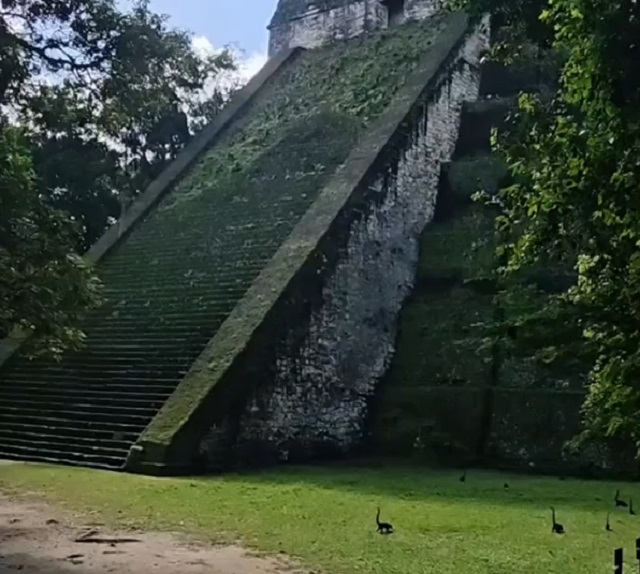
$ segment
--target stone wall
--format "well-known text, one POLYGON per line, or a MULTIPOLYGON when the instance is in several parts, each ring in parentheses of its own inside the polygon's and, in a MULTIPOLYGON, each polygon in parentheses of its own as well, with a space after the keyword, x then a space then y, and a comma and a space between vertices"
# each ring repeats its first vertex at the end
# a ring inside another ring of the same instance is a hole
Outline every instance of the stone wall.
POLYGON ((445 8, 443 0, 405 0, 405 14, 407 19, 421 19, 429 17, 445 8))
POLYGON ((349 451, 362 442, 368 403, 378 380, 386 370, 393 351, 399 311, 414 282, 417 264, 420 232, 433 216, 441 163, 449 159, 455 148, 462 102, 478 97, 479 71, 474 65, 488 41, 488 27, 485 23, 466 39, 432 91, 409 135, 408 142, 393 165, 385 165, 371 180, 366 202, 353 207, 359 214, 351 223, 337 263, 323 285, 320 299, 303 326, 304 333, 287 338, 280 343, 273 377, 252 392, 232 432, 225 423, 216 427, 203 442, 202 450, 212 454, 218 452, 230 432, 236 433, 231 441, 236 452, 243 451, 243 459, 264 459, 296 460, 349 451))
POLYGON ((370 12, 366 0, 362 0, 328 9, 312 8, 307 12, 288 21, 273 26, 270 31, 269 52, 270 56, 289 46, 302 46, 308 48, 315 48, 332 39, 346 39, 361 35, 369 26, 381 27, 384 11, 381 5, 378 10, 370 12))
POLYGON ((502 288, 494 273, 497 264, 494 212, 470 199, 479 190, 491 195, 511 179, 503 159, 488 150, 490 128, 501 120, 496 108, 503 107, 498 97, 464 106, 460 136, 461 140, 472 134, 474 146, 456 144, 455 158, 442 172, 434 222, 425 229, 421 239, 417 283, 400 316, 396 349, 390 369, 377 389, 370 425, 374 453, 451 464, 485 464, 490 466, 532 471, 603 475, 634 476, 633 455, 619 445, 591 445, 577 453, 566 450, 565 444, 580 432, 581 410, 588 382, 584 365, 565 359, 562 364, 545 364, 535 355, 536 345, 515 330, 504 337, 491 336, 486 327, 506 317, 512 324, 536 310, 558 282, 572 281, 568 270, 542 264, 502 288))
MULTIPOLYGON (((388 9, 378 0, 354 0, 349 2, 337 3, 306 3, 295 12, 288 12, 281 18, 274 18, 270 27, 269 53, 270 57, 284 48, 293 47, 315 48, 329 41, 356 37, 368 31, 388 27, 388 9)), ((405 19, 423 19, 431 16, 442 10, 442 0, 407 0, 405 6, 405 19)))

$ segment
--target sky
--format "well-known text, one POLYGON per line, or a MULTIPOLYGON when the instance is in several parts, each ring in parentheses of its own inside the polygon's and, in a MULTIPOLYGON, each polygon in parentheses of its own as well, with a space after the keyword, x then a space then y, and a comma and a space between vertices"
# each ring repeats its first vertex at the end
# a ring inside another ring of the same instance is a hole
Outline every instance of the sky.
POLYGON ((268 35, 267 26, 277 5, 277 0, 150 0, 150 7, 153 11, 168 15, 170 24, 175 27, 188 30, 194 34, 194 44, 196 48, 207 51, 230 45, 241 52, 239 56, 242 75, 248 79, 260 69, 266 60, 268 35))

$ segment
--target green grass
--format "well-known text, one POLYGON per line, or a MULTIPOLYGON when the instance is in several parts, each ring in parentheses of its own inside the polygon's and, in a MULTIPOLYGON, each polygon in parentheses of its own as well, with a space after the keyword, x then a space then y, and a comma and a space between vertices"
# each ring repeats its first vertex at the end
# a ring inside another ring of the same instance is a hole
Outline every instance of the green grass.
POLYGON ((285 552, 313 569, 335 574, 359 572, 392 574, 447 573, 476 574, 528 573, 601 574, 611 568, 613 548, 624 545, 630 568, 634 541, 640 534, 640 518, 612 508, 611 500, 616 487, 627 497, 635 494, 640 508, 640 488, 636 485, 507 475, 488 472, 471 471, 465 484, 459 482, 457 471, 404 468, 299 468, 207 479, 153 479, 145 477, 33 465, 0 466, 0 489, 6 491, 35 492, 73 512, 100 517, 106 524, 188 532, 207 540, 222 542, 240 539, 251 547, 268 553, 285 552), (376 505, 382 506, 382 518, 393 523, 397 532, 388 538, 375 534, 374 519, 376 505), (555 505, 568 534, 560 536, 550 534, 549 505, 555 505), (612 509, 613 533, 604 532, 606 511, 612 509), (505 480, 511 485, 509 491, 502 488, 505 480))

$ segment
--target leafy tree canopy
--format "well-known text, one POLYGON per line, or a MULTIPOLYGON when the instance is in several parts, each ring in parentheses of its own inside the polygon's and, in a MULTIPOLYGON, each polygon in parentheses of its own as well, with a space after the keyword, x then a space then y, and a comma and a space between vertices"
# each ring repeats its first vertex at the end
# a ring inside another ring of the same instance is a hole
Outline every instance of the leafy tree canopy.
POLYGON ((83 340, 82 332, 76 326, 85 309, 100 303, 99 283, 89 268, 75 252, 76 229, 68 215, 52 208, 39 197, 35 183, 36 178, 25 136, 19 129, 4 124, 0 133, 0 331, 6 335, 14 327, 24 332, 34 331, 37 335, 27 341, 26 350, 36 354, 45 351, 58 357, 64 348, 78 346, 83 340))
POLYGON ((551 351, 559 358, 569 348, 589 361, 592 367, 588 398, 584 405, 584 431, 575 443, 591 439, 607 439, 633 445, 640 452, 640 71, 640 4, 634 0, 455 0, 455 5, 476 14, 491 12, 502 27, 497 37, 496 56, 523 55, 525 46, 535 45, 534 59, 546 58, 551 48, 561 59, 559 89, 549 101, 530 95, 520 97, 520 111, 496 142, 497 148, 507 156, 516 183, 502 190, 499 199, 503 209, 497 223, 502 236, 503 272, 512 275, 551 259, 573 269, 578 279, 530 319, 551 331, 574 333, 564 341, 554 336, 551 351))
POLYGON ((189 34, 169 27, 166 18, 149 11, 148 0, 135 0, 129 10, 121 10, 115 0, 0 0, 0 167, 0 335, 15 325, 36 327, 38 335, 32 339, 32 350, 56 352, 81 340, 80 332, 72 330, 82 310, 98 302, 98 287, 89 270, 74 253, 83 253, 121 214, 123 208, 154 179, 188 142, 193 134, 217 114, 239 82, 234 73, 234 57, 227 49, 206 55, 194 50, 189 34))

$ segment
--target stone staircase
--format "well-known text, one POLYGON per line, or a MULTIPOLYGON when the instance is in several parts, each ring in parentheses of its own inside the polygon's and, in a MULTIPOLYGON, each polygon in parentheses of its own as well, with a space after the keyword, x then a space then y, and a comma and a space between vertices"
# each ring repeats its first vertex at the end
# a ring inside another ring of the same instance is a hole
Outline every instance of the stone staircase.
POLYGON ((343 122, 320 116, 297 127, 260 157, 253 171, 235 174, 224 185, 244 199, 239 204, 223 194, 173 205, 177 196, 171 196, 101 263, 99 273, 106 287, 107 305, 91 316, 85 328, 87 343, 81 351, 66 354, 61 362, 16 358, 3 367, 0 377, 0 457, 122 470, 130 448, 155 416, 277 248, 314 199, 328 173, 315 171, 298 183, 301 196, 292 198, 278 176, 264 183, 257 178, 265 173, 301 172, 305 162, 333 165, 346 155, 354 140, 343 122), (324 138, 333 142, 328 152, 324 138), (314 132, 320 125, 323 133, 314 132))
MULTIPOLYGON (((167 304, 166 289, 160 299, 153 299, 153 289, 138 289, 135 297, 136 281, 129 280, 108 294, 135 307, 130 311, 118 316, 113 303, 93 317, 87 330, 88 344, 82 351, 67 354, 61 363, 39 360, 31 362, 24 359, 14 359, 4 368, 0 388, 0 457, 81 465, 112 469, 122 468, 131 446, 165 402, 233 305, 233 294, 224 293, 223 302, 200 303, 200 311, 174 316, 169 314, 157 315, 157 319, 151 321, 140 298, 140 293, 153 301, 153 306, 167 304)), ((111 274, 117 273, 107 261, 101 276, 108 286, 111 274)), ((197 300, 197 289, 185 290, 185 296, 197 300)), ((176 256, 169 250, 161 255, 167 261, 176 256)))
MULTIPOLYGON (((221 197, 205 206, 197 201, 176 218, 173 209, 159 209, 148 219, 100 265, 100 276, 105 284, 108 303, 86 322, 87 345, 80 351, 66 354, 61 363, 17 358, 3 368, 0 387, 0 457, 117 469, 122 469, 130 448, 154 417, 276 249, 314 198, 311 192, 295 202, 269 193, 276 190, 278 181, 255 187, 253 195, 240 180, 248 175, 242 174, 228 184, 247 199, 252 208, 238 208, 221 197), (175 227, 171 243, 165 238, 175 227), (215 241, 215 251, 205 248, 215 241), (223 224, 230 232, 219 232, 223 224)), ((294 171, 302 161, 315 161, 317 153, 302 144, 285 154, 277 145, 263 156, 257 171, 268 165, 277 167, 278 158, 294 171)), ((352 142, 344 136, 331 153, 346 155, 352 142)), ((336 139, 328 120, 323 127, 326 138, 336 139)), ((311 175, 319 189, 325 174, 311 175)), ((332 155, 324 153, 325 162, 332 155)), ((297 132, 305 136, 305 128, 297 132)))
POLYGON ((199 322, 197 327, 186 322, 142 330, 129 319, 124 321, 108 323, 89 332, 89 345, 86 351, 71 354, 60 364, 47 361, 28 362, 19 360, 8 366, 0 384, 0 457, 80 465, 111 469, 122 469, 130 448, 173 391, 191 363, 206 343, 215 324, 199 322))
MULTIPOLYGON (((176 185, 136 222, 131 231, 100 260, 98 271, 106 288, 107 304, 85 321, 86 344, 81 351, 66 353, 61 363, 12 357, 0 368, 0 458, 51 462, 123 471, 131 448, 163 407, 166 414, 169 399, 240 301, 345 160, 366 130, 392 103, 394 93, 432 50, 439 50, 438 37, 445 45, 463 30, 460 19, 444 17, 399 28, 391 34, 350 41, 345 48, 340 43, 293 55, 228 126, 186 173, 175 176, 176 185), (377 92, 371 102, 362 102, 362 94, 377 92)), ((190 405, 201 404, 189 394, 190 405)))

